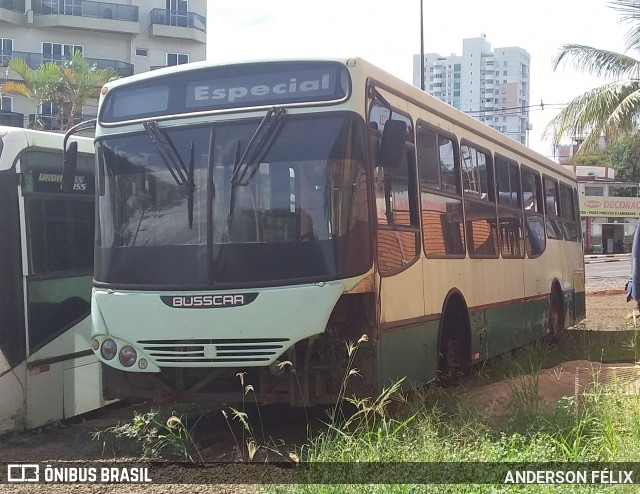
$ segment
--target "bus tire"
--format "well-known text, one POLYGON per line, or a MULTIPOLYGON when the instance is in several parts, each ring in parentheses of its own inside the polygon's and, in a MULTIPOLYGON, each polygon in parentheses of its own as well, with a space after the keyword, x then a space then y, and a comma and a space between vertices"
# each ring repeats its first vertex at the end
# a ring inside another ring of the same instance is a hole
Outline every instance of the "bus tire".
POLYGON ((444 310, 440 334, 438 372, 438 381, 444 384, 450 384, 458 382, 470 374, 470 327, 467 306, 460 295, 453 295, 448 301, 444 310))
POLYGON ((561 338, 565 331, 564 324, 564 303, 561 290, 557 284, 554 284, 549 296, 549 316, 548 320, 549 334, 553 339, 557 339, 561 338))

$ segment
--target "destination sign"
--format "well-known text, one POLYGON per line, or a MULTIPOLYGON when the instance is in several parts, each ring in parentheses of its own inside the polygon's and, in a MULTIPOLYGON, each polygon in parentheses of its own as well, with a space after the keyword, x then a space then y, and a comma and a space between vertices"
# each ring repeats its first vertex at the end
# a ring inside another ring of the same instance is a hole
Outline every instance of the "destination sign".
POLYGON ((105 97, 99 116, 100 121, 106 123, 122 122, 136 119, 161 117, 214 110, 301 103, 340 101, 348 96, 350 89, 350 81, 346 67, 336 62, 265 62, 259 63, 197 68, 160 76, 113 88, 105 97))
MULTIPOLYGON (((33 170, 32 173, 33 192, 50 193, 62 193, 61 187, 62 179, 62 173, 53 173, 46 171, 33 170)), ((91 175, 76 175, 74 179, 73 189, 73 193, 92 195, 94 194, 94 177, 91 175)))
POLYGON ((235 77, 210 82, 206 81, 198 81, 187 86, 187 107, 192 108, 217 106, 226 107, 233 105, 244 106, 268 103, 323 100, 328 97, 335 100, 336 88, 336 75, 335 71, 328 72, 315 70, 262 75, 258 80, 255 76, 235 77))

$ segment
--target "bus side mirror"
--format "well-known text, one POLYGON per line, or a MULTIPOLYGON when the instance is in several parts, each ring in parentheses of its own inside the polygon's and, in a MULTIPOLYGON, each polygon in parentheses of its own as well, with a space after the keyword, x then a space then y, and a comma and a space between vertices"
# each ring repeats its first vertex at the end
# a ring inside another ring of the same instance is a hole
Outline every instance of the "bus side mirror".
POLYGON ((379 164, 384 167, 394 168, 399 166, 402 160, 404 154, 407 135, 407 126, 406 122, 399 120, 388 120, 385 124, 381 140, 379 156, 379 164))
POLYGON ((63 167, 61 188, 64 193, 72 193, 75 182, 75 177, 77 165, 78 146, 77 142, 70 142, 68 146, 64 151, 63 160, 63 167))

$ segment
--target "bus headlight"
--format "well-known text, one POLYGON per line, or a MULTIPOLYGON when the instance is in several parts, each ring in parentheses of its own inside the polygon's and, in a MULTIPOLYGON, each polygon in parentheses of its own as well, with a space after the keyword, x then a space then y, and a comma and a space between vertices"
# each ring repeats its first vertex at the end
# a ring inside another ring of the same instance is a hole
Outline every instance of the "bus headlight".
POLYGON ((102 344, 101 349, 101 353, 102 357, 106 360, 112 360, 116 356, 117 352, 117 345, 114 340, 110 339, 106 339, 102 344))
POLYGON ((129 367, 133 366, 137 359, 137 353, 135 349, 130 345, 126 345, 120 350, 119 357, 120 363, 125 367, 129 367))

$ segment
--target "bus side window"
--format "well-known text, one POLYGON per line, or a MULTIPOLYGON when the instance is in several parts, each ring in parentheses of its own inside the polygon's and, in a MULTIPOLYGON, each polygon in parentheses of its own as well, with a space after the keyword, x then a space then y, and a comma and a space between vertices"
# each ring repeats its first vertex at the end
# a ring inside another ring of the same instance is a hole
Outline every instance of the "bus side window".
POLYGON ((15 367, 26 358, 26 344, 24 334, 24 320, 20 238, 20 217, 16 184, 16 174, 14 169, 0 171, 0 299, 0 349, 11 367, 15 367))
POLYGON ((497 220, 495 200, 495 193, 493 185, 493 166, 492 157, 489 151, 483 151, 464 143, 461 147, 461 159, 463 182, 467 245, 470 257, 479 258, 496 258, 498 254, 497 227, 497 220))
POLYGON ((377 240, 378 248, 378 266, 382 274, 395 272, 414 261, 419 254, 418 243, 419 221, 416 192, 416 168, 413 149, 413 127, 409 118, 374 101, 370 110, 369 123, 370 147, 375 169, 374 175, 378 230, 377 240), (382 166, 379 162, 379 148, 384 126, 390 115, 392 119, 404 120, 407 125, 407 140, 403 157, 399 166, 382 166))
POLYGON ((91 273, 93 266, 93 230, 94 210, 92 201, 60 199, 52 199, 30 198, 28 202, 28 218, 31 241, 30 246, 32 264, 31 269, 33 274, 46 275, 50 273, 71 272, 91 273))
POLYGON ((576 187, 572 187, 574 212, 577 223, 578 234, 578 238, 576 240, 581 242, 583 241, 582 236, 582 222, 581 218, 579 201, 578 196, 578 192, 576 187))
POLYGON ((442 134, 424 122, 418 122, 417 135, 417 154, 419 174, 423 243, 426 257, 460 257, 465 255, 465 235, 463 223, 462 188, 460 182, 460 169, 457 145, 453 138, 442 134))
POLYGON ((520 172, 518 164, 500 157, 496 157, 496 186, 498 202, 499 233, 500 249, 503 258, 524 258, 524 241, 522 213, 522 197, 520 187, 520 172))
POLYGON ((573 201, 573 190, 571 186, 561 182, 560 185, 560 208, 563 226, 568 240, 577 241, 579 237, 578 217, 576 215, 576 210, 573 201))
POLYGON ((59 334, 71 325, 89 314, 89 303, 79 295, 88 295, 88 281, 93 265, 93 233, 94 209, 92 200, 66 198, 56 199, 29 197, 27 201, 27 209, 30 244, 31 275, 28 282, 29 348, 30 353, 59 334), (61 273, 68 273, 70 277, 64 277, 64 281, 56 280, 61 273), (81 280, 80 276, 86 276, 87 280, 81 280), (57 284, 58 289, 52 289, 57 284), (63 282, 67 287, 62 288, 63 282))
POLYGON ((558 184, 556 180, 546 176, 543 178, 544 194, 545 218, 547 238, 552 239, 564 239, 563 226, 560 219, 559 196, 558 184))
POLYGON ((533 258, 538 257, 545 249, 546 245, 545 226, 543 210, 542 191, 541 180, 539 174, 523 166, 521 169, 521 175, 525 224, 525 234, 526 249, 528 257, 533 258))

